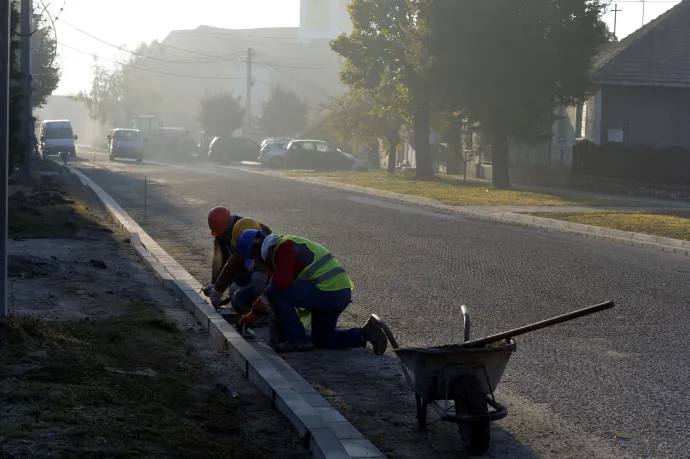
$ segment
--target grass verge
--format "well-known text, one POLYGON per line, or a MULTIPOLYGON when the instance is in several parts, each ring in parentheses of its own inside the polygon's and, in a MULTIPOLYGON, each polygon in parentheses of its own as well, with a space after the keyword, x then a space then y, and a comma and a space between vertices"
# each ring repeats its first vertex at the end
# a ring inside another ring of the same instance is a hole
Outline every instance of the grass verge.
POLYGON ((137 312, 107 320, 58 323, 45 323, 37 317, 8 316, 0 321, 0 457, 105 457, 118 458, 141 457, 267 458, 272 456, 250 434, 243 431, 241 402, 202 384, 204 377, 203 365, 176 324, 163 316, 154 304, 139 301, 135 306, 137 312))
POLYGON ((414 179, 413 175, 408 173, 389 174, 384 171, 378 171, 358 172, 354 171, 334 172, 284 171, 286 175, 301 177, 314 177, 342 183, 437 200, 447 205, 460 206, 517 205, 558 206, 573 205, 592 206, 631 205, 619 203, 613 200, 571 195, 564 193, 535 192, 514 190, 499 190, 474 182, 464 182, 457 179, 438 176, 435 181, 422 181, 414 179))
POLYGON ((574 213, 562 212, 540 213, 531 213, 531 215, 582 224, 609 228, 624 231, 628 231, 690 241, 690 212, 608 212, 588 212, 574 213))

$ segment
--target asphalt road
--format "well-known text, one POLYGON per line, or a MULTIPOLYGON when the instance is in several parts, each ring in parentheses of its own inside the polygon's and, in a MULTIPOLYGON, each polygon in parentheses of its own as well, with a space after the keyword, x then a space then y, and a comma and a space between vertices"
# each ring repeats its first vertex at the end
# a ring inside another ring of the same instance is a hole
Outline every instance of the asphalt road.
POLYGON ((202 282, 209 280, 210 270, 197 268, 210 260, 211 241, 205 221, 207 210, 216 205, 228 205, 234 213, 251 216, 277 230, 308 237, 329 247, 343 263, 357 286, 348 320, 363 322, 372 311, 387 319, 402 345, 421 346, 459 342, 462 332, 460 305, 467 304, 472 315, 473 337, 501 331, 607 300, 615 300, 616 309, 521 337, 502 383, 502 393, 523 399, 615 451, 619 457, 690 457, 690 355, 689 348, 690 264, 688 258, 569 235, 478 220, 348 192, 201 163, 187 167, 121 161, 110 163, 104 154, 97 154, 96 168, 85 162, 76 163, 123 206, 152 236, 185 245, 183 264, 202 282), (147 183, 146 213, 144 217, 144 175, 147 183))

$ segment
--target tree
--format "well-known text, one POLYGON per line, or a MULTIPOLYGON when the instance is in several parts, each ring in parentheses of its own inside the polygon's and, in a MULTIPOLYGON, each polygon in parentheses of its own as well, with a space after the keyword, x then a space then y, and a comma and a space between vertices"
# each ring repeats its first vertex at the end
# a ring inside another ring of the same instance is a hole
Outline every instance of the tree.
POLYGON ((201 100, 198 120, 207 135, 212 136, 230 135, 236 130, 242 127, 245 111, 241 104, 241 96, 236 97, 230 92, 223 92, 215 94, 207 95, 201 100))
POLYGON ((417 166, 416 175, 420 180, 433 178, 429 140, 432 105, 435 99, 434 69, 432 56, 428 51, 429 32, 427 18, 428 8, 434 0, 353 0, 349 7, 353 30, 350 35, 342 35, 331 43, 331 48, 348 60, 341 74, 341 80, 352 88, 375 91, 380 95, 377 105, 384 110, 394 110, 404 115, 411 124, 415 140, 414 145, 417 166))
POLYGON ((152 72, 145 70, 151 66, 145 59, 151 45, 143 42, 136 49, 127 61, 119 64, 110 69, 99 64, 98 58, 94 56, 94 63, 92 67, 93 76, 90 90, 80 91, 73 99, 84 101, 89 110, 92 118, 98 120, 104 125, 125 127, 129 127, 133 118, 140 115, 158 115, 157 107, 162 99, 159 86, 153 78, 152 72))
MULTIPOLYGON (((20 70, 20 49, 21 45, 20 24, 20 4, 19 0, 13 0, 11 7, 11 28, 10 32, 11 46, 11 54, 9 108, 9 171, 13 171, 16 165, 22 162, 30 146, 24 144, 21 133, 23 95, 21 83, 22 74, 20 70)), ((32 55, 33 77, 33 107, 41 107, 59 84, 60 70, 55 57, 57 46, 51 27, 45 21, 39 20, 34 33, 31 38, 34 51, 32 55)))
POLYGON ((35 108, 44 106, 49 96, 54 92, 60 82, 61 72, 57 59, 57 42, 54 33, 54 26, 47 16, 41 16, 38 20, 31 38, 32 50, 33 96, 33 104, 35 108))
POLYGON ((388 173, 395 173, 395 166, 396 148, 399 142, 399 131, 403 121, 402 117, 393 109, 381 109, 381 104, 376 102, 376 95, 370 91, 353 89, 343 95, 331 104, 326 122, 327 129, 335 135, 341 143, 353 141, 360 144, 373 145, 377 144, 379 138, 385 138, 388 149, 388 173))
POLYGON ((263 107, 262 114, 258 121, 259 124, 265 133, 271 136, 282 137, 291 137, 296 135, 306 128, 307 123, 308 105, 295 92, 278 86, 272 89, 270 97, 263 107))
POLYGON ((429 49, 436 59, 439 74, 444 77, 436 81, 447 95, 448 108, 465 110, 470 121, 479 123, 479 129, 491 139, 493 184, 499 188, 510 188, 508 152, 509 138, 534 143, 548 135, 555 117, 554 113, 559 105, 573 106, 586 100, 590 88, 589 71, 593 57, 606 39, 604 31, 599 25, 603 7, 599 0, 494 0, 490 2, 471 0, 436 1, 429 13, 431 35, 429 49))

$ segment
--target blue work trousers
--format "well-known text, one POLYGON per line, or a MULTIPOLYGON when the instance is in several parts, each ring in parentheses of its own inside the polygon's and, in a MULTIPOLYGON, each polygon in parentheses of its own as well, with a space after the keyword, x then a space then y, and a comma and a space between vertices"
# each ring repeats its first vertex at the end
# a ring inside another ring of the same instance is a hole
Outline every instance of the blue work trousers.
POLYGON ((361 328, 341 329, 336 328, 339 317, 350 303, 352 293, 350 289, 326 292, 318 289, 314 284, 294 280, 288 288, 280 289, 271 284, 267 290, 267 296, 282 332, 283 337, 287 340, 303 340, 306 336, 306 331, 294 308, 301 308, 310 310, 312 314, 311 335, 312 342, 316 348, 333 349, 343 349, 363 347, 366 345, 361 328))

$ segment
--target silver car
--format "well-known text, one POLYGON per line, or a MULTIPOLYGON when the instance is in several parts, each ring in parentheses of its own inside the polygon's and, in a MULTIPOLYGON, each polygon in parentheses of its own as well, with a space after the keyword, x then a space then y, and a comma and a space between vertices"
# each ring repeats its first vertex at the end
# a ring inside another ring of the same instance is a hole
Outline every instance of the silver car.
POLYGON ((260 154, 258 160, 261 164, 279 168, 284 167, 287 163, 287 147, 290 141, 282 141, 270 140, 272 141, 265 142, 260 151, 260 154))

